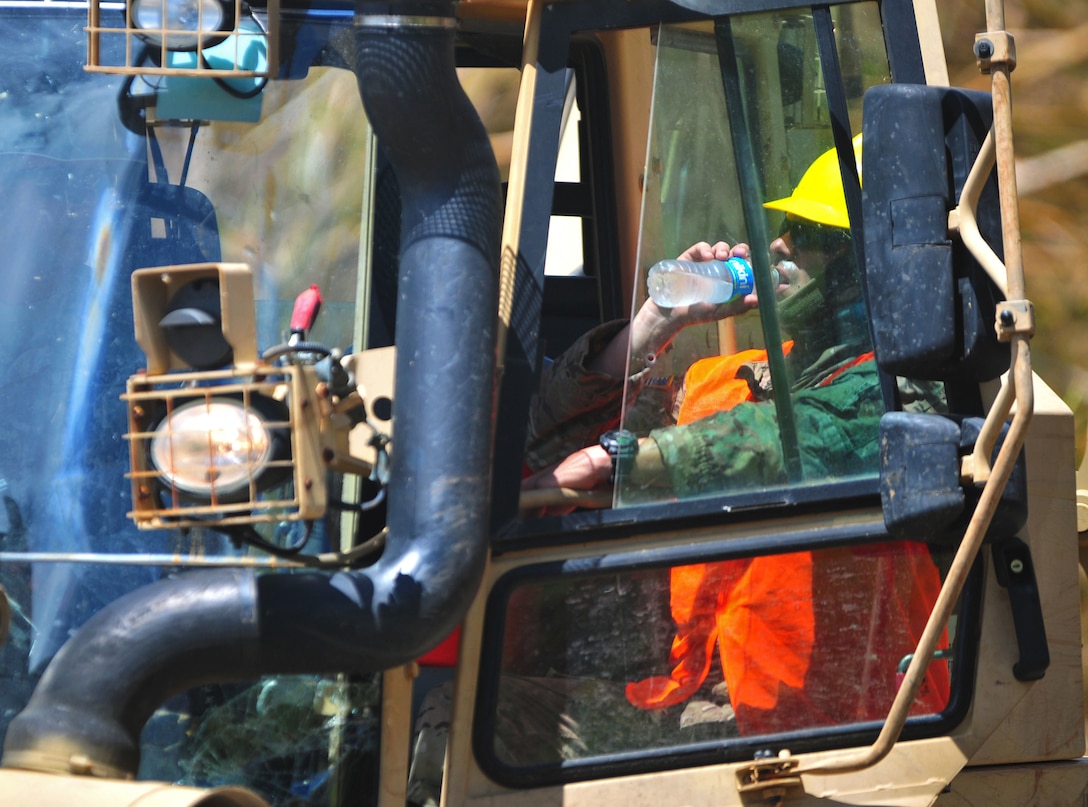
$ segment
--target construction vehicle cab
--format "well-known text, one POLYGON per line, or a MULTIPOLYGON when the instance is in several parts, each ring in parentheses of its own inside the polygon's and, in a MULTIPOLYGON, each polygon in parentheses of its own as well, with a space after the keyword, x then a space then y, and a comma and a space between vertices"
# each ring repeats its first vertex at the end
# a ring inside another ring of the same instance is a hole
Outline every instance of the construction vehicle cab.
POLYGON ((1030 369, 1033 317, 1020 260, 1007 81, 1016 55, 997 8, 973 47, 993 93, 949 89, 934 2, 877 0, 818 5, 760 0, 269 2, 94 2, 0 4, 0 166, 8 256, 0 279, 13 353, 0 390, 0 585, 4 803, 359 805, 448 804, 1075 804, 1086 789, 1072 414, 1030 369), (620 336, 646 306, 649 267, 701 243, 745 244, 756 287, 746 308, 699 310, 652 348, 620 336), (606 435, 610 483, 588 491, 525 483, 606 435), (594 372, 591 360, 619 337, 623 372, 594 372))

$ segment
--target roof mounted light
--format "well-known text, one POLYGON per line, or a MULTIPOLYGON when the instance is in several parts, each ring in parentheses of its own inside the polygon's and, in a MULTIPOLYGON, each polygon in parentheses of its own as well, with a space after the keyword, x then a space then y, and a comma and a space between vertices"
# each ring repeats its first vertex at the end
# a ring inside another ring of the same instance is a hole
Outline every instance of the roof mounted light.
POLYGON ((236 19, 235 0, 128 0, 128 24, 138 30, 140 37, 150 44, 168 51, 193 51, 206 49, 223 41, 234 28, 236 19))
POLYGON ((141 528, 255 524, 272 521, 311 520, 321 515, 326 507, 322 434, 323 409, 316 394, 317 381, 312 366, 274 366, 258 360, 252 273, 245 264, 209 263, 146 268, 133 272, 133 306, 136 337, 147 358, 147 369, 130 377, 124 398, 128 403, 134 519, 141 528))
MULTIPOLYGON (((141 529, 198 527, 230 531, 237 527, 297 521, 312 522, 324 516, 329 502, 326 477, 330 471, 384 479, 389 438, 377 433, 365 411, 365 401, 350 368, 368 366, 367 376, 388 377, 388 384, 372 386, 374 404, 392 392, 392 368, 382 371, 382 361, 343 363, 338 353, 304 341, 313 319, 301 315, 311 308, 297 305, 291 326, 300 339, 283 357, 263 358, 257 354, 252 271, 244 264, 209 263, 153 267, 137 270, 132 274, 133 314, 137 341, 147 357, 146 368, 130 376, 122 399, 127 401, 133 509, 129 515, 141 529), (368 437, 353 438, 355 426, 364 424, 368 437), (328 357, 320 363, 310 354, 322 350, 328 357)), ((299 299, 311 303, 320 293, 312 288, 299 299)))
POLYGON ((184 87, 183 95, 192 95, 191 83, 178 82, 175 77, 224 79, 232 81, 232 87, 245 93, 248 83, 234 84, 235 80, 268 79, 278 74, 280 0, 263 0, 257 9, 245 0, 124 0, 124 15, 116 15, 109 0, 88 0, 86 71, 133 76, 165 76, 171 79, 168 93, 163 82, 148 83, 164 98, 177 94, 178 87, 184 87))

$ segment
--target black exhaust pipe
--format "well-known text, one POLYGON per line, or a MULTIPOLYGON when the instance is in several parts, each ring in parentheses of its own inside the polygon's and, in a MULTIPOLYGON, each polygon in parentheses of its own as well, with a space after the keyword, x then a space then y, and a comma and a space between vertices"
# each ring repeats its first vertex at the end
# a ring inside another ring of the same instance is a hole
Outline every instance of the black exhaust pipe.
POLYGON ((53 659, 25 709, 10 724, 4 747, 3 766, 128 778, 139 768, 139 732, 154 710, 172 695, 205 683, 249 680, 269 674, 373 672, 406 663, 435 646, 460 623, 480 584, 487 554, 501 212, 498 172, 486 131, 457 80, 453 50, 454 2, 361 2, 356 9, 357 75, 365 107, 401 184, 403 217, 398 305, 395 434, 389 491, 386 546, 378 563, 364 570, 337 573, 263 574, 241 569, 192 572, 147 586, 115 601, 90 619, 53 659))

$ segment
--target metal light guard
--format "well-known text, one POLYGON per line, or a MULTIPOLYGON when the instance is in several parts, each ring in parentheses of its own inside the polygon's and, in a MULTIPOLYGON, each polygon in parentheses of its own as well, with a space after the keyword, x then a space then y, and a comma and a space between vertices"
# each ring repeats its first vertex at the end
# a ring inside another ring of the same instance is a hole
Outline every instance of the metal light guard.
POLYGON ((322 456, 321 402, 314 393, 319 383, 312 367, 290 365, 281 367, 266 367, 257 375, 236 369, 161 375, 138 374, 129 378, 124 399, 128 407, 130 453, 133 511, 128 514, 140 529, 150 529, 249 525, 277 521, 307 521, 323 516, 326 506, 325 463, 322 456), (291 453, 288 459, 270 461, 265 471, 285 471, 285 482, 263 495, 256 476, 250 478, 246 489, 224 501, 213 494, 209 502, 178 489, 164 472, 150 464, 150 442, 155 436, 156 412, 173 412, 181 403, 227 396, 234 398, 249 412, 256 395, 285 402, 288 414, 287 421, 264 421, 268 428, 290 431, 291 453))
POLYGON ((348 431, 342 412, 362 402, 357 393, 342 401, 331 395, 312 364, 300 363, 270 364, 258 355, 252 271, 245 263, 205 263, 144 268, 132 273, 132 290, 135 337, 147 359, 146 368, 128 378, 126 393, 121 396, 127 407, 133 511, 128 514, 140 529, 237 526, 280 521, 306 521, 320 518, 327 508, 326 473, 329 469, 369 474, 370 464, 350 457, 348 431), (248 483, 223 495, 212 488, 211 496, 199 496, 176 487, 167 472, 152 465, 150 447, 160 425, 184 403, 215 399, 232 401, 272 431, 289 434, 290 452, 286 458, 273 457, 257 471, 251 469, 248 483), (231 367, 206 370, 194 369, 171 350, 161 322, 178 290, 198 281, 214 281, 219 289, 221 332, 233 351, 231 367), (262 486, 260 475, 271 472, 276 480, 262 486), (261 400, 279 403, 274 407, 259 404, 261 400), (272 407, 285 415, 268 412, 272 407))
POLYGON ((155 29, 155 33, 165 33, 164 43, 160 45, 149 44, 145 38, 147 30, 129 24, 127 13, 123 12, 122 24, 116 26, 102 25, 104 6, 115 6, 114 2, 107 3, 102 0, 90 0, 88 10, 86 71, 125 75, 188 76, 225 79, 234 78, 268 78, 278 73, 279 25, 279 0, 267 0, 267 20, 263 28, 253 23, 242 0, 226 0, 234 4, 234 23, 232 29, 205 35, 211 41, 225 35, 225 41, 214 47, 218 57, 214 63, 198 56, 183 66, 172 64, 178 55, 167 47, 171 33, 178 38, 194 35, 190 30, 155 29), (264 48, 260 66, 255 68, 251 49, 264 48), (119 53, 123 55, 111 62, 103 53, 119 53), (159 51, 153 60, 148 58, 148 49, 159 51))

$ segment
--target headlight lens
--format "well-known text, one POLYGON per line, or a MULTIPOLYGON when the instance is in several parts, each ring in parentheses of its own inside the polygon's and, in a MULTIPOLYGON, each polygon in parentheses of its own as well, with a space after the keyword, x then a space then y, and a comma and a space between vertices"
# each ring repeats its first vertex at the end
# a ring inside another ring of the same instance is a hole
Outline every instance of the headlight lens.
POLYGON ((129 11, 129 24, 144 31, 143 39, 159 47, 164 44, 168 50, 187 51, 210 47, 222 41, 224 36, 211 36, 217 32, 231 30, 233 26, 233 0, 130 0, 129 11))
POLYGON ((265 470, 273 454, 273 436, 257 413, 243 405, 242 401, 222 398, 186 402, 166 415, 156 429, 150 444, 150 460, 168 485, 190 494, 209 498, 226 496, 248 488, 265 470))

